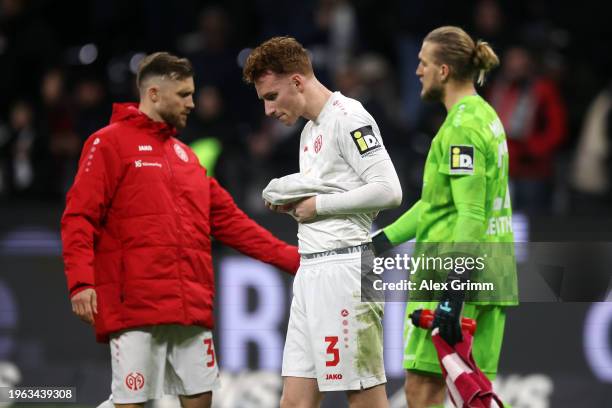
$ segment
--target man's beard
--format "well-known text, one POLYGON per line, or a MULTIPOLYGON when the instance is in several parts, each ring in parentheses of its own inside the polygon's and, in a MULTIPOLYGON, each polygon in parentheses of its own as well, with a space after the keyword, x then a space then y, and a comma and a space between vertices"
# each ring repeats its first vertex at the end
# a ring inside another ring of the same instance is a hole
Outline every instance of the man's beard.
POLYGON ((443 85, 438 83, 431 86, 426 92, 422 94, 421 99, 426 101, 437 102, 442 101, 444 97, 444 89, 443 85))
POLYGON ((186 120, 184 123, 182 120, 181 114, 174 114, 170 112, 161 112, 160 115, 164 121, 165 122, 171 126, 178 130, 180 130, 184 128, 186 124, 186 120))

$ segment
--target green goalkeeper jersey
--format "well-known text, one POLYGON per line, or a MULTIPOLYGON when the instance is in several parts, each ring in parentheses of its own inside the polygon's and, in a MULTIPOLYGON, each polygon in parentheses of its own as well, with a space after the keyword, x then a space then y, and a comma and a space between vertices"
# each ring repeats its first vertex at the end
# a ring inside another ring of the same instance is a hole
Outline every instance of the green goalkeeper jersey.
POLYGON ((476 280, 496 283, 496 295, 472 297, 469 293, 467 298, 495 304, 513 304, 517 303, 516 270, 514 258, 511 203, 508 188, 508 152, 504 128, 494 109, 478 95, 471 95, 463 98, 451 108, 444 122, 432 142, 425 166, 421 199, 405 214, 384 230, 390 242, 396 245, 416 237, 417 249, 431 243, 427 252, 431 253, 432 243, 479 243, 480 250, 488 256, 487 271, 475 276, 476 280))

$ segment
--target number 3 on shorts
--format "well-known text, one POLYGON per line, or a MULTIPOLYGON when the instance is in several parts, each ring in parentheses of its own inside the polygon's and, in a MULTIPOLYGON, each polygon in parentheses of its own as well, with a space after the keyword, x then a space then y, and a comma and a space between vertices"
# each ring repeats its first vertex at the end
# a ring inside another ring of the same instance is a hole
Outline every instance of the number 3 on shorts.
POLYGON ((338 336, 325 336, 325 342, 329 343, 326 352, 328 355, 332 355, 331 360, 326 361, 326 367, 335 366, 340 362, 339 350, 337 346, 338 340, 338 336))
POLYGON ((215 364, 215 358, 212 340, 211 338, 206 338, 208 339, 204 339, 204 343, 207 347, 206 355, 210 356, 210 359, 205 366, 209 367, 213 367, 215 364))

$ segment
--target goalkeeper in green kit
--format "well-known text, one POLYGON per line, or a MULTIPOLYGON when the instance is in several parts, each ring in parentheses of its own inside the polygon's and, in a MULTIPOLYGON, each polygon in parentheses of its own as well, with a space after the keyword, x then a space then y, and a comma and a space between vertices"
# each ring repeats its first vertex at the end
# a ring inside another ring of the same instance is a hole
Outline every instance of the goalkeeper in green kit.
MULTIPOLYGON (((445 385, 435 349, 431 340, 431 332, 415 327, 408 316, 416 309, 435 309, 433 327, 438 327, 442 338, 452 346, 462 340, 460 322, 461 316, 477 320, 477 330, 474 337, 473 354, 477 365, 492 380, 496 375, 505 324, 505 306, 517 305, 516 274, 512 246, 513 238, 511 218, 512 213, 508 189, 508 157, 505 133, 499 118, 491 106, 476 93, 474 82, 483 83, 485 73, 499 64, 498 58, 486 42, 474 40, 460 28, 447 26, 435 29, 426 36, 419 54, 419 63, 416 73, 422 83, 421 99, 442 102, 448 111, 447 117, 432 142, 426 161, 421 199, 396 221, 372 237, 377 254, 416 237, 416 246, 468 243, 489 247, 505 243, 506 256, 510 251, 511 262, 489 262, 493 267, 488 272, 492 281, 496 279, 506 290, 504 296, 490 298, 486 301, 466 302, 466 291, 449 289, 442 292, 439 302, 410 300, 406 310, 404 367, 408 372, 404 386, 409 408, 442 407, 445 399, 445 385)), ((446 281, 465 281, 466 276, 450 270, 446 281)), ((418 270, 411 279, 419 278, 418 270)))

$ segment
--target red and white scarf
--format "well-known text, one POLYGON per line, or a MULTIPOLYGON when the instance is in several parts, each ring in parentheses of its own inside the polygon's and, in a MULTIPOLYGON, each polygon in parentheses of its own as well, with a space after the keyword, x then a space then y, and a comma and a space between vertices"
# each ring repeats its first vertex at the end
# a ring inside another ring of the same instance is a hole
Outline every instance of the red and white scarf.
POLYGON ((472 355, 473 338, 467 330, 463 330, 463 340, 452 347, 439 336, 439 329, 435 328, 432 332, 432 340, 437 351, 444 378, 448 388, 450 397, 455 407, 460 408, 490 408, 499 407, 504 408, 504 405, 492 389, 492 385, 490 381, 477 366, 472 355))

